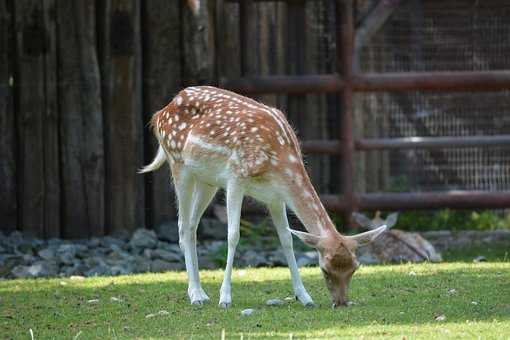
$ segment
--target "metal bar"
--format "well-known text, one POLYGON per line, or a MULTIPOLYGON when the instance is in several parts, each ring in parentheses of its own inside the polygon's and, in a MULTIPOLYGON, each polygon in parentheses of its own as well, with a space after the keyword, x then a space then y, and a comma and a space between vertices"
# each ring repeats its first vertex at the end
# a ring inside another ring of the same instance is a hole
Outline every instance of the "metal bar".
MULTIPOLYGON (((492 136, 474 136, 452 137, 418 137, 396 138, 364 139, 358 139, 355 144, 357 150, 375 150, 398 149, 410 149, 423 148, 427 149, 442 148, 464 148, 471 147, 494 146, 510 146, 510 135, 496 135, 492 136)), ((316 145, 319 145, 317 140, 316 145)))
POLYGON ((304 153, 309 154, 330 154, 337 155, 341 154, 341 145, 340 141, 336 140, 309 140, 301 143, 302 149, 304 153))
MULTIPOLYGON (((358 92, 377 91, 412 91, 419 90, 468 91, 494 91, 510 89, 510 71, 506 70, 499 71, 461 71, 439 72, 413 72, 391 73, 372 73, 352 75, 353 90, 358 92)), ((325 75, 287 76, 271 76, 244 78, 233 80, 222 79, 220 83, 222 87, 238 92, 248 94, 281 93, 299 94, 312 93, 324 93, 340 91, 346 86, 345 81, 337 74, 325 75)))
MULTIPOLYGON (((424 209, 436 209, 443 208, 462 209, 505 208, 510 207, 510 191, 496 192, 470 191, 451 191, 449 192, 398 193, 368 193, 356 195, 357 205, 358 209, 363 210, 401 210, 424 209)), ((327 209, 338 212, 350 211, 346 200, 335 195, 324 195, 320 197, 327 209)))
POLYGON ((305 75, 303 76, 267 76, 244 78, 233 80, 220 80, 220 87, 237 92, 247 94, 275 94, 282 93, 295 94, 322 93, 337 92, 343 87, 343 83, 341 79, 338 75, 305 75))
POLYGON ((499 70, 497 71, 458 71, 436 72, 416 72, 394 73, 374 73, 358 74, 354 75, 354 89, 357 91, 402 91, 425 90, 460 91, 490 91, 510 89, 510 71, 506 70, 499 70))
POLYGON ((493 192, 469 191, 451 191, 444 193, 435 193, 431 192, 425 193, 404 193, 366 194, 360 195, 359 200, 361 209, 371 210, 416 209, 458 208, 470 209, 473 208, 506 208, 510 207, 510 192, 501 192, 497 193, 493 192))

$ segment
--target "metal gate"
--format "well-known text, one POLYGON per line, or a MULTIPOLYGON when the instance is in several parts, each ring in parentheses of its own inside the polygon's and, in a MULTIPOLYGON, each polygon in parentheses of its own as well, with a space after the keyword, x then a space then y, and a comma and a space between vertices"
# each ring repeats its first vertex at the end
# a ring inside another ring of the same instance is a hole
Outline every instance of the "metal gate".
MULTIPOLYGON (((403 193, 365 193, 355 192, 353 184, 355 178, 353 156, 355 152, 364 152, 369 150, 462 148, 488 146, 510 146, 510 134, 483 136, 390 138, 356 138, 353 133, 353 96, 355 92, 392 91, 472 91, 476 92, 510 90, 510 70, 484 71, 451 71, 388 73, 360 73, 353 64, 356 47, 353 8, 354 2, 350 0, 337 0, 335 3, 337 24, 336 29, 338 74, 294 76, 270 76, 220 80, 221 87, 245 94, 296 94, 319 93, 338 93, 342 105, 340 140, 322 140, 303 142, 303 148, 306 153, 340 155, 342 160, 341 179, 342 194, 321 196, 327 208, 344 214, 347 218, 355 210, 390 210, 450 208, 510 208, 510 192, 462 191, 403 193)), ((268 0, 225 0, 239 3, 241 15, 254 2, 268 0)), ((396 6, 399 2, 381 0, 379 4, 383 8, 376 14, 383 18, 389 12, 384 10, 384 6, 396 6)), ((241 16, 241 43, 244 48, 247 43, 243 36, 246 30, 241 16)), ((298 5, 305 5, 306 0, 277 0, 298 5)), ((217 6, 222 6, 224 1, 219 1, 217 6)), ((380 19, 376 16, 373 21, 380 19)))

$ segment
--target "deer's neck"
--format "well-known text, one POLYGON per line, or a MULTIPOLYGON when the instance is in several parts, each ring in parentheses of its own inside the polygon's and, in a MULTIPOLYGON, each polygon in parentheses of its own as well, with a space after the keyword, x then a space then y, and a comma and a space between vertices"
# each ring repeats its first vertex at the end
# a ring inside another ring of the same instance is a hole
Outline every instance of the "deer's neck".
POLYGON ((288 179, 289 196, 286 203, 294 212, 309 232, 316 235, 324 235, 335 230, 335 227, 326 211, 307 174, 303 167, 302 171, 294 177, 288 179))

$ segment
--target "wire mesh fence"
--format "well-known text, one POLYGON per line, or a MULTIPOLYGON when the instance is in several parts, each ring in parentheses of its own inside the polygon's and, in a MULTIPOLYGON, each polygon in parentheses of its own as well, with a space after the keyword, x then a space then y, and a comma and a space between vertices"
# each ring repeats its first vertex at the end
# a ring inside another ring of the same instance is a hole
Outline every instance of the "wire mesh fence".
MULTIPOLYGON (((361 55, 361 70, 366 72, 451 71, 493 70, 510 69, 510 24, 507 19, 510 14, 510 3, 496 0, 482 1, 417 1, 411 0, 401 5, 365 46, 361 55)), ((420 92, 356 94, 357 133, 358 137, 419 137, 496 135, 510 133, 510 93, 506 91, 477 93, 469 92, 420 92)), ((422 149, 376 152, 370 152, 359 156, 361 164, 367 171, 362 185, 368 192, 383 191, 426 191, 471 190, 501 191, 510 189, 510 151, 504 147, 478 147, 474 148, 427 150, 422 149)))

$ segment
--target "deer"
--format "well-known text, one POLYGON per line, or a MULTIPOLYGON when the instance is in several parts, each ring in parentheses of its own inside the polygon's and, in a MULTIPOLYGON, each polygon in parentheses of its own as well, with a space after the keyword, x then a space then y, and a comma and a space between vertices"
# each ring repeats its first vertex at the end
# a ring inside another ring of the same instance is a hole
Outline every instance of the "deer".
POLYGON ((188 296, 192 305, 202 305, 210 300, 200 283, 196 245, 198 224, 206 209, 219 189, 223 189, 226 197, 227 220, 227 257, 223 280, 220 290, 219 307, 228 308, 232 303, 231 279, 235 252, 240 238, 240 221, 243 198, 248 195, 266 206, 274 225, 289 268, 295 298, 306 307, 314 307, 315 303, 303 285, 294 255, 292 235, 296 236, 307 245, 316 249, 319 255, 319 265, 334 308, 349 305, 347 292, 352 276, 359 266, 355 253, 356 248, 372 241, 386 230, 386 226, 351 236, 343 235, 338 231, 330 218, 312 184, 305 168, 299 142, 294 131, 281 111, 239 94, 211 86, 191 86, 180 91, 167 105, 152 116, 150 125, 159 144, 157 153, 152 162, 141 169, 140 174, 158 170, 164 163, 169 163, 177 200, 179 244, 184 256, 188 282, 188 296), (287 216, 287 207, 295 214, 305 227, 306 231, 291 230, 287 216))

